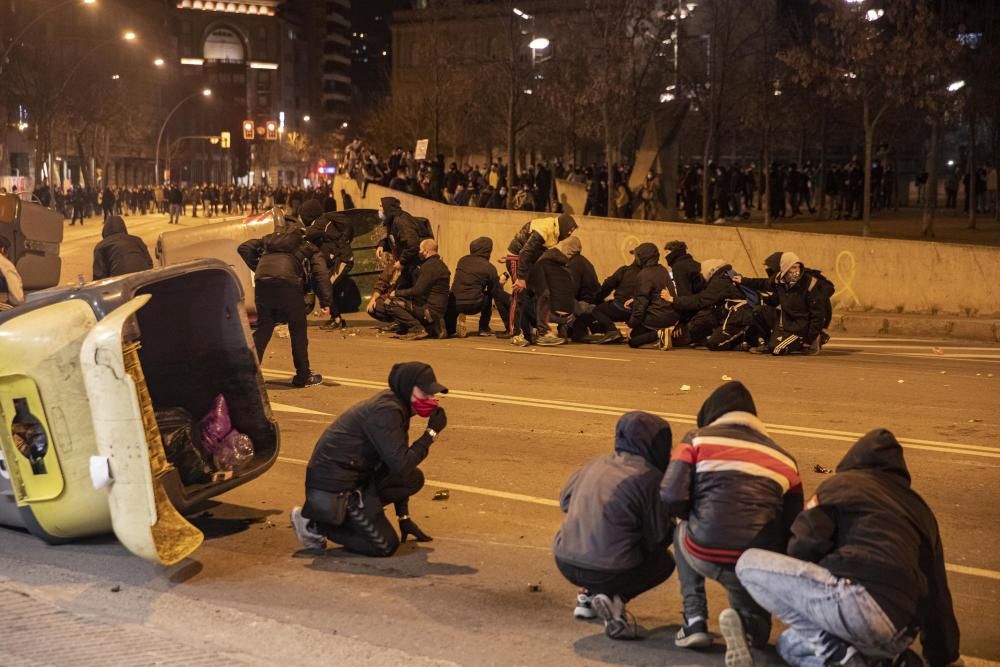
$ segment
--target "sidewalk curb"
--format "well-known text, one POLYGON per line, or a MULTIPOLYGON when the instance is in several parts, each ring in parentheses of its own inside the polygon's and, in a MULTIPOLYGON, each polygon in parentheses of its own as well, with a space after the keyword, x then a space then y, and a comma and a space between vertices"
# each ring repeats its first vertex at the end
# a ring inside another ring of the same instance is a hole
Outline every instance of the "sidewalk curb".
POLYGON ((899 315, 886 313, 868 313, 834 312, 831 328, 831 332, 873 336, 898 337, 914 337, 934 339, 948 339, 994 343, 1000 342, 1000 319, 981 319, 956 317, 899 315))

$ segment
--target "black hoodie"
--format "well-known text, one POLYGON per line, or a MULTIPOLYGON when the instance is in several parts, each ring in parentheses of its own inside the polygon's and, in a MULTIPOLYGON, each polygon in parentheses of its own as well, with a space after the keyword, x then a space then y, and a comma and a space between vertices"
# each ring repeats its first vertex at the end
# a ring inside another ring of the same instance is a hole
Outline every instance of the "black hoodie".
MULTIPOLYGON (((526 280, 535 264, 550 245, 546 247, 546 239, 537 231, 531 228, 535 220, 525 224, 514 237, 508 247, 508 252, 512 255, 518 255, 517 279, 526 280)), ((558 230, 556 242, 566 239, 579 227, 572 215, 562 214, 557 217, 558 230)), ((546 216, 537 220, 551 219, 552 216, 546 216)))
POLYGON ((628 326, 631 330, 642 325, 652 329, 659 329, 676 322, 678 319, 670 304, 660 298, 661 291, 672 287, 668 270, 659 263, 660 256, 657 247, 651 243, 642 243, 633 251, 641 268, 637 278, 637 285, 628 326))
POLYGON ((384 464, 392 473, 405 474, 417 467, 427 456, 431 442, 430 436, 424 434, 411 445, 408 444, 408 431, 412 414, 411 397, 413 389, 427 365, 420 362, 407 362, 394 365, 388 379, 389 388, 345 411, 324 431, 316 445, 307 468, 306 487, 334 493, 356 489, 364 486, 379 467, 384 464))
POLYGON ((688 296, 703 290, 705 283, 701 271, 701 264, 693 259, 687 249, 686 245, 681 245, 669 251, 666 257, 666 262, 670 266, 677 296, 688 296))
POLYGON ((670 456, 671 436, 670 426, 665 420, 645 412, 628 412, 619 419, 616 429, 615 453, 598 458, 574 473, 560 495, 560 507, 567 514, 554 540, 553 551, 559 561, 578 567, 598 571, 621 572, 637 566, 651 552, 667 548, 672 537, 672 527, 657 497, 657 490, 670 456))
POLYGON ((606 300, 608 296, 613 294, 613 301, 620 306, 630 299, 634 298, 638 283, 638 276, 641 269, 640 261, 637 256, 631 264, 621 266, 603 282, 596 298, 596 302, 600 303, 606 300))
POLYGON ((470 245, 470 254, 461 258, 456 267, 451 291, 455 298, 455 302, 460 305, 474 305, 483 303, 484 295, 491 294, 499 285, 499 278, 497 270, 490 260, 493 248, 493 241, 488 237, 481 237, 472 241, 470 245))
POLYGON ((837 474, 820 485, 809 506, 794 522, 788 552, 793 557, 820 564, 838 578, 847 578, 864 586, 898 629, 919 626, 924 657, 932 667, 942 667, 959 658, 959 630, 948 585, 942 544, 935 516, 922 498, 913 489, 901 446, 889 430, 876 429, 863 436, 845 455, 837 468, 837 474))
POLYGON ((419 247, 421 239, 418 223, 410 214, 402 210, 399 199, 393 197, 382 197, 381 204, 385 218, 384 223, 386 231, 385 249, 390 252, 405 266, 414 266, 420 262, 419 247))
POLYGON ((128 234, 124 220, 119 216, 110 216, 104 222, 101 241, 95 246, 93 253, 93 279, 97 280, 150 269, 153 267, 152 259, 144 241, 139 237, 128 234))

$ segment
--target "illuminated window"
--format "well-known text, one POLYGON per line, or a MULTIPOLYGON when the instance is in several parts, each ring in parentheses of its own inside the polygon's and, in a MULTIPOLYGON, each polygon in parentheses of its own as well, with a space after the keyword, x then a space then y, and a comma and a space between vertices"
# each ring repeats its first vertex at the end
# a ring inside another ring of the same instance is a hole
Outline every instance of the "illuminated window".
POLYGON ((206 60, 220 60, 242 62, 246 58, 242 41, 233 30, 226 28, 219 28, 211 32, 205 41, 203 54, 206 60))

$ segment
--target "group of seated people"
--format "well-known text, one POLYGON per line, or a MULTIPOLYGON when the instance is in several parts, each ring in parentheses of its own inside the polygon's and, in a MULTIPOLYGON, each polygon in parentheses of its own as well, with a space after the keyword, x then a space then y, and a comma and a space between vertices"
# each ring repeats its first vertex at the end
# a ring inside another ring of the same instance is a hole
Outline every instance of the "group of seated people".
POLYGON ((823 482, 807 502, 795 459, 771 439, 746 386, 733 380, 717 388, 702 405, 695 428, 673 447, 670 425, 660 417, 644 412, 627 412, 617 423, 614 452, 590 462, 572 475, 561 494, 560 505, 565 517, 552 545, 558 570, 579 590, 574 615, 580 619, 603 619, 606 635, 617 640, 637 637, 637 623, 624 606, 637 596, 665 582, 676 570, 683 602, 683 621, 673 640, 678 648, 703 649, 712 646, 705 581, 716 580, 728 593, 728 606, 717 619, 726 645, 726 667, 753 667, 753 649, 767 646, 774 615, 786 625, 776 644, 781 658, 794 667, 870 667, 874 665, 944 667, 959 661, 959 632, 947 580, 942 544, 935 516, 912 486, 902 447, 890 431, 878 428, 862 436, 844 455, 833 477, 823 482), (923 660, 909 647, 919 635, 923 660))
POLYGON ((502 276, 491 262, 493 239, 477 237, 455 267, 454 279, 440 256, 428 221, 403 212, 397 199, 385 197, 379 209, 386 228, 386 239, 377 253, 388 261, 366 310, 370 316, 390 325, 386 330, 408 339, 463 337, 470 333, 465 316, 479 316, 478 328, 472 334, 493 335, 489 324, 495 306, 505 329, 496 336, 509 339, 514 345, 561 345, 572 341, 602 344, 626 343, 632 348, 655 346, 664 351, 679 346, 706 347, 711 350, 744 350, 760 354, 818 353, 830 337, 826 330, 832 318, 833 283, 820 272, 807 267, 794 252, 777 252, 765 259, 766 278, 746 278, 736 273, 729 262, 718 258, 696 262, 683 240, 666 243, 664 264, 657 244, 641 243, 631 251, 634 259, 601 282, 593 265, 584 254, 575 219, 567 214, 537 218, 525 224, 510 242, 502 276), (511 293, 503 288, 511 280, 511 293), (625 334, 617 327, 625 323, 625 334))

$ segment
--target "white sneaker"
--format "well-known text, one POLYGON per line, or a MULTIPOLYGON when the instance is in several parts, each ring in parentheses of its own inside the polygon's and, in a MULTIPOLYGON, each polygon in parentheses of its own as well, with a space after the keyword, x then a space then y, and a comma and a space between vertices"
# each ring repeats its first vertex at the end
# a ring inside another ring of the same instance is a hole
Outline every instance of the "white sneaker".
POLYGON ((459 314, 457 319, 456 326, 456 337, 463 338, 467 337, 468 333, 466 318, 466 314, 459 314))
POLYGON ((576 606, 574 610, 574 617, 578 619, 588 620, 596 618, 597 614, 591 604, 592 598, 584 592, 582 590, 577 596, 576 606))
POLYGON ((726 608, 720 614, 719 619, 720 629, 726 644, 725 667, 754 667, 754 662, 747 635, 739 614, 733 608, 726 608))
POLYGON ((658 348, 663 351, 667 351, 673 348, 673 333, 675 328, 672 326, 657 330, 658 340, 658 348))
POLYGON ((291 512, 291 522, 295 531, 298 540, 303 549, 312 550, 325 550, 326 546, 326 538, 322 535, 314 531, 309 529, 309 520, 302 516, 302 507, 295 506, 291 512))
POLYGON ((611 598, 604 594, 597 594, 591 598, 591 604, 595 612, 605 622, 605 633, 609 638, 621 640, 637 638, 638 633, 635 621, 625 609, 624 601, 617 595, 611 598))

